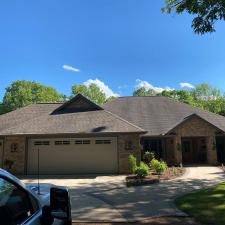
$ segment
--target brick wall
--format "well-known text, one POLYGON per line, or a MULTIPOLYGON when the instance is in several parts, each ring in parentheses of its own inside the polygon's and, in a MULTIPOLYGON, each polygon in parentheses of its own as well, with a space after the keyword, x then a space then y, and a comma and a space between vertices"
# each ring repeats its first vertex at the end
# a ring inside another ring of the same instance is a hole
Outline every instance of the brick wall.
POLYGON ((14 174, 24 174, 25 168, 25 152, 26 138, 24 137, 5 137, 4 144, 3 163, 3 168, 9 171, 14 174), (7 162, 5 161, 12 162, 12 164, 11 168, 5 163, 7 162))
POLYGON ((175 144, 174 154, 176 163, 178 163, 182 162, 182 150, 178 147, 181 146, 181 138, 184 137, 206 137, 207 149, 207 160, 209 164, 213 164, 217 163, 217 153, 215 147, 215 136, 216 128, 215 128, 207 122, 196 116, 189 119, 173 131, 177 134, 174 138, 175 144))
POLYGON ((141 158, 141 150, 140 139, 139 134, 122 134, 118 136, 118 153, 119 169, 119 173, 121 174, 125 174, 130 173, 130 165, 128 159, 129 155, 132 154, 136 156, 137 158, 138 163, 140 162, 141 158))

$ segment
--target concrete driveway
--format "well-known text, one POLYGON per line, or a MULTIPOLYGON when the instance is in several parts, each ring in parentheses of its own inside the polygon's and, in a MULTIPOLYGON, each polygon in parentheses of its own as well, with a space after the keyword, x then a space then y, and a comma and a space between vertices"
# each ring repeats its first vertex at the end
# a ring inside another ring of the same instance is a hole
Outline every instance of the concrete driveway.
MULTIPOLYGON (((80 178, 76 176, 63 176, 43 178, 41 179, 41 183, 60 185, 67 186, 70 190, 72 205, 72 212, 73 220, 79 222, 131 222, 147 220, 149 217, 166 216, 180 216, 185 215, 174 206, 174 199, 179 195, 196 190, 212 186, 222 182, 225 180, 225 174, 217 167, 200 166, 202 167, 187 167, 185 175, 177 179, 157 184, 152 185, 126 188, 124 181, 125 176, 88 176, 80 178)), ((37 180, 25 178, 24 183, 35 183, 37 180)))

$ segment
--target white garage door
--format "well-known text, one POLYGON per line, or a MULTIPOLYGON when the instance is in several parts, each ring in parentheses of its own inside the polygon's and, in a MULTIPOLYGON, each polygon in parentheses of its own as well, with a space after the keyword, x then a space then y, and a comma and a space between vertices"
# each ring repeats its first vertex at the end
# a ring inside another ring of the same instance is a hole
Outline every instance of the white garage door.
POLYGON ((105 138, 72 138, 36 139, 30 139, 28 142, 28 174, 36 174, 38 170, 38 151, 39 153, 39 168, 40 174, 77 174, 100 173, 116 173, 118 169, 117 152, 117 137, 107 137, 105 138))

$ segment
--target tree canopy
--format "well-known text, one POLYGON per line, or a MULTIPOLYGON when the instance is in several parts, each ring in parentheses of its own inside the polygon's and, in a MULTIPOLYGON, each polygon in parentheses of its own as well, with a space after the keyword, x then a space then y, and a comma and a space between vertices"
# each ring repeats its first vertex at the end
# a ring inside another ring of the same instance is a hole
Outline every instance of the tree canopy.
POLYGON ((225 1, 223 0, 166 0, 166 6, 161 10, 164 12, 170 13, 174 11, 179 14, 180 14, 186 11, 186 12, 195 16, 192 22, 192 27, 195 33, 201 34, 210 33, 215 31, 215 22, 219 20, 225 20, 225 1))
POLYGON ((58 93, 55 88, 42 85, 42 84, 32 81, 19 80, 14 82, 8 87, 6 89, 5 95, 4 95, 2 104, 0 108, 1 113, 6 112, 8 112, 28 105, 33 103, 48 102, 58 102, 63 101, 64 97, 63 95, 58 93))
POLYGON ((100 90, 100 89, 96 84, 92 84, 88 85, 81 84, 79 85, 73 85, 72 88, 72 94, 75 95, 79 94, 79 93, 83 95, 88 98, 94 102, 99 105, 101 105, 112 99, 114 97, 107 98, 106 94, 100 90))
POLYGON ((143 87, 142 87, 138 89, 133 92, 133 96, 154 96, 158 93, 154 90, 152 89, 147 89, 143 87))
MULTIPOLYGON (((175 99, 176 100, 183 103, 189 104, 195 107, 198 107, 205 110, 225 116, 225 96, 221 94, 220 90, 206 83, 203 83, 190 90, 164 90, 163 92, 155 94, 158 96, 164 96, 175 99)), ((136 96, 153 96, 151 92, 151 90, 148 94, 148 90, 143 90, 143 88, 134 91, 133 95, 136 96)))

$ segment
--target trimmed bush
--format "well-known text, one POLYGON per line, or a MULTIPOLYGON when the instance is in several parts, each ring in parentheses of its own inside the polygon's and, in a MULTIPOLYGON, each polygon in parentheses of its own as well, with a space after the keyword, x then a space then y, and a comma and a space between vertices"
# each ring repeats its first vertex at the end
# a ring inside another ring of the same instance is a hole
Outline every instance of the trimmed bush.
POLYGON ((159 162, 157 159, 152 159, 150 163, 150 166, 154 171, 157 166, 159 162))
POLYGON ((131 154, 131 156, 130 154, 128 158, 130 165, 132 174, 133 172, 134 174, 137 167, 137 161, 135 156, 131 154))
POLYGON ((143 160, 148 164, 155 158, 155 153, 154 152, 146 151, 143 156, 143 160))
POLYGON ((142 163, 141 161, 140 166, 136 167, 135 172, 136 175, 140 177, 144 177, 149 175, 150 174, 150 170, 148 166, 148 165, 143 162, 142 163))
POLYGON ((155 159, 154 158, 151 162, 151 168, 154 169, 157 174, 160 175, 166 171, 168 167, 166 163, 167 162, 161 161, 159 161, 155 159))

